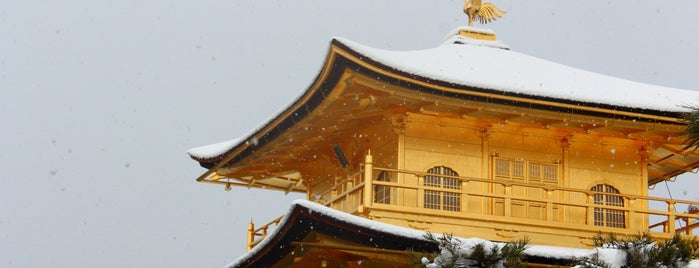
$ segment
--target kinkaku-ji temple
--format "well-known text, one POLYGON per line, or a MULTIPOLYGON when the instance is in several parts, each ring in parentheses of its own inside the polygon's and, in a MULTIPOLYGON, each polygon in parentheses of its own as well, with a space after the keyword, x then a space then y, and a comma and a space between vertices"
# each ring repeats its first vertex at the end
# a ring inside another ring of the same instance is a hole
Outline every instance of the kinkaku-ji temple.
MULTIPOLYGON (((649 196, 649 187, 699 168, 699 153, 685 145, 686 108, 680 104, 699 100, 699 92, 644 84, 593 73, 518 53, 496 39, 495 32, 470 26, 457 28, 439 47, 414 51, 390 51, 372 48, 342 38, 332 40, 320 73, 300 97, 248 136, 232 141, 190 149, 190 156, 208 170, 196 180, 226 187, 304 193, 308 199, 294 202, 286 214, 276 219, 261 219, 263 224, 250 224, 247 243, 249 252, 233 263, 233 267, 413 267, 416 252, 436 252, 438 246, 423 239, 424 232, 477 238, 499 242, 528 237, 533 245, 555 248, 590 249, 594 235, 601 233, 621 236, 646 232, 658 239, 669 239, 675 234, 692 237, 699 223, 698 202, 649 196)), ((529 267, 549 267, 557 263, 549 257, 530 254, 529 267)), ((470 21, 489 22, 488 17, 469 14, 470 21)))

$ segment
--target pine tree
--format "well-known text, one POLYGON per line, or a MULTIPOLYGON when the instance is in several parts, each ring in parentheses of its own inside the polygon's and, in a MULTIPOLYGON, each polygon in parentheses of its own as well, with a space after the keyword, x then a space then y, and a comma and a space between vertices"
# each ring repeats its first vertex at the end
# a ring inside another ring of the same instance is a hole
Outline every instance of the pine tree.
POLYGON ((685 134, 687 134, 687 138, 685 142, 686 146, 685 149, 690 148, 699 148, 699 106, 686 107, 692 111, 685 113, 684 118, 688 122, 685 130, 685 134))

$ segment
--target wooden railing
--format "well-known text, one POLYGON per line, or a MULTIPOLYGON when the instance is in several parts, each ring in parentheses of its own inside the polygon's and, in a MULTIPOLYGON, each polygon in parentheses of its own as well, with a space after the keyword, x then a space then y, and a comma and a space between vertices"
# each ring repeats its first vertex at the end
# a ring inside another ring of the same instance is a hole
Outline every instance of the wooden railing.
POLYGON ((341 211, 349 213, 353 213, 357 212, 360 206, 364 204, 364 193, 365 189, 364 174, 364 169, 363 169, 351 175, 337 186, 337 188, 331 188, 331 191, 335 191, 331 195, 331 199, 321 203, 326 206, 341 211))
MULTIPOLYGON (((690 207, 699 207, 698 201, 677 200, 636 195, 608 193, 572 188, 544 185, 530 184, 470 177, 438 175, 442 177, 459 179, 462 184, 461 189, 452 189, 424 186, 421 179, 427 176, 436 176, 430 173, 395 169, 381 168, 372 168, 377 172, 390 172, 396 177, 403 175, 403 182, 372 181, 372 185, 377 186, 390 187, 391 191, 402 190, 416 193, 417 201, 410 204, 402 203, 393 197, 390 204, 379 204, 382 206, 386 205, 419 209, 422 214, 430 210, 421 210, 425 207, 423 198, 425 191, 434 191, 458 194, 461 204, 458 214, 477 214, 513 217, 512 204, 534 204, 543 211, 538 219, 544 222, 554 221, 574 225, 595 226, 595 213, 604 213, 610 211, 618 211, 624 214, 623 230, 627 229, 636 230, 644 229, 652 233, 662 233, 670 235, 675 233, 693 235, 695 230, 699 225, 699 215, 698 211, 678 212, 674 209, 680 205, 690 207), (488 210, 468 209, 465 198, 479 198, 490 203, 499 202, 502 209, 498 212, 491 206, 488 210), (596 204, 594 196, 601 194, 607 196, 617 196, 623 200, 624 206, 615 206, 596 204), (543 196, 535 197, 513 195, 513 189, 537 190, 543 196), (489 189, 500 188, 501 192, 495 191, 480 192, 468 190, 470 183, 479 183, 489 189), (566 218, 561 211, 577 211, 586 216, 584 220, 577 218, 566 218), (658 223, 654 224, 640 223, 633 220, 640 216, 659 219, 658 223), (660 205, 666 209, 650 208, 654 205, 660 205), (413 181, 410 185, 404 181, 413 181)), ((441 214, 445 212, 434 212, 441 214)))
POLYGON ((251 219, 248 227, 247 250, 251 250, 254 246, 258 244, 269 234, 270 228, 275 228, 280 222, 283 216, 280 216, 272 221, 256 229, 255 228, 254 224, 251 219))
MULTIPOLYGON (((693 235, 693 229, 699 228, 699 221, 693 220, 694 218, 679 216, 676 217, 676 220, 684 224, 675 230, 676 233, 681 233, 689 235, 693 235)), ((664 221, 658 222, 649 226, 648 229, 651 230, 662 227, 663 232, 668 232, 671 228, 669 219, 664 221)), ((699 207, 694 206, 690 205, 688 209, 687 213, 695 215, 699 214, 699 207)))
MULTIPOLYGON (((470 219, 479 219, 483 216, 501 218, 506 222, 508 218, 525 217, 528 222, 546 228, 563 228, 580 230, 590 233, 595 233, 602 229, 606 232, 626 234, 644 231, 660 238, 668 238, 675 234, 694 235, 695 229, 699 227, 699 211, 690 209, 686 212, 676 212, 677 207, 699 207, 699 202, 626 194, 604 193, 582 189, 471 177, 442 175, 438 177, 458 179, 461 183, 460 189, 453 189, 425 186, 424 177, 436 175, 423 172, 377 167, 373 167, 371 155, 368 155, 366 161, 357 172, 349 175, 346 179, 337 181, 333 187, 316 195, 327 198, 319 198, 316 202, 337 210, 353 214, 361 214, 368 209, 391 209, 404 212, 438 216, 447 214, 451 217, 470 219), (459 198, 458 210, 452 211, 429 209, 425 206, 425 191, 432 192, 448 193, 459 198), (600 195, 617 197, 623 199, 623 206, 615 206, 600 204, 594 200, 600 195), (623 216, 619 226, 605 226, 605 222, 599 219, 609 212, 613 212, 623 216), (389 202, 375 202, 374 197, 376 186, 392 194, 389 202), (520 210, 512 208, 519 205, 530 206, 541 211, 535 215, 516 215, 520 210), (388 172, 391 178, 401 178, 393 181, 380 181, 373 178, 382 172, 388 172), (479 200, 488 205, 468 208, 468 203, 474 200, 479 200), (539 196, 516 195, 516 192, 538 192, 539 196), (476 186, 480 189, 490 189, 486 191, 470 190, 476 186), (658 221, 654 225, 648 221, 658 221), (397 198, 400 191, 402 198, 397 198)), ((280 217, 256 230, 251 222, 248 234, 248 250, 266 236, 268 227, 278 224, 280 217)), ((518 221, 511 221, 516 225, 518 221)))
MULTIPOLYGON (((364 169, 352 174, 342 181, 337 184, 337 188, 330 188, 316 195, 320 197, 325 196, 334 196, 329 200, 324 200, 320 198, 315 201, 326 206, 348 213, 355 213, 359 206, 363 204, 364 198, 363 194, 364 190, 364 169)), ((247 250, 249 251, 266 237, 272 229, 277 227, 283 216, 281 216, 265 224, 257 229, 252 221, 249 223, 248 230, 247 250)))

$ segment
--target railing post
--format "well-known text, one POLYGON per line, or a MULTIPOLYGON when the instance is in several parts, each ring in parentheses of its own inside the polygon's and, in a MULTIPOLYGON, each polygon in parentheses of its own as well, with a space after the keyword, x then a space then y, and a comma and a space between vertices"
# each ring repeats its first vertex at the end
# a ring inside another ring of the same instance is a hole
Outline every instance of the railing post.
POLYGON ((252 249, 252 245, 254 241, 254 230, 255 230, 253 222, 251 218, 249 225, 248 226, 247 245, 247 251, 249 251, 252 249))
POLYGON ((638 221, 635 220, 635 198, 629 198, 628 201, 628 216, 626 219, 628 228, 632 230, 641 230, 638 225, 638 221))
POLYGON ((546 190, 546 197, 547 195, 546 201, 547 199, 546 206, 546 220, 549 221, 553 221, 553 201, 552 203, 553 195, 553 190, 547 189, 546 190))
MULTIPOLYGON (((686 222, 686 234, 691 236, 692 234, 693 236, 693 231, 694 227, 692 222, 694 218, 690 217, 687 217, 685 218, 686 222)), ((696 206, 695 204, 690 204, 687 213, 690 214, 699 214, 699 210, 696 206)))
POLYGON ((424 197, 425 199, 424 179, 421 175, 415 174, 415 176, 417 180, 417 208, 425 208, 424 197))
POLYGON ((461 211, 462 213, 467 212, 469 211, 468 204, 468 196, 467 192, 468 186, 468 182, 464 180, 462 180, 461 183, 461 194, 460 198, 461 204, 461 211))
POLYGON ((511 217, 512 213, 512 197, 511 199, 512 193, 512 185, 508 184, 505 184, 505 190, 504 209, 504 216, 507 217, 511 217))
POLYGON ((675 205, 674 201, 667 201, 668 205, 668 214, 667 227, 667 231, 665 231, 671 233, 669 234, 674 234, 676 229, 675 224, 675 218, 676 220, 675 211, 675 205))
POLYGON ((372 182, 373 176, 372 172, 373 168, 373 157, 370 150, 369 151, 365 158, 364 169, 364 207, 371 207, 373 200, 373 187, 372 182))
POLYGON ((587 225, 593 225, 595 224, 594 219, 595 208, 594 207, 594 195, 590 194, 591 193, 586 193, 587 195, 587 225))

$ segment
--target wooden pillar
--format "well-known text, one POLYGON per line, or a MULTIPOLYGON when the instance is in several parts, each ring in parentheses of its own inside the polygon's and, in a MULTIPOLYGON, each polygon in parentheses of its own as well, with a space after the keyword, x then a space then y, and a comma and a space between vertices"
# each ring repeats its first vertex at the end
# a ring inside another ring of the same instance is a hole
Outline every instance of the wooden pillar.
MULTIPOLYGON (((397 169, 402 170, 406 170, 405 159, 405 135, 401 133, 398 133, 398 146, 397 169)), ((405 205, 406 199, 406 192, 404 188, 392 187, 392 193, 395 194, 391 197, 396 199, 394 205, 405 205)), ((405 173, 401 172, 396 172, 396 181, 397 183, 406 185, 407 184, 405 176, 405 173)))
MULTIPOLYGON (((482 129, 479 133, 482 142, 481 147, 481 179, 486 180, 490 180, 490 165, 489 167, 491 161, 490 156, 489 146, 490 126, 486 128, 482 129)), ((483 214, 488 214, 492 215, 494 213, 493 202, 494 202, 493 198, 479 197, 481 205, 480 211, 471 211, 483 214)), ((480 182, 481 190, 480 188, 480 193, 493 193, 493 183, 484 183, 480 182)))
MULTIPOLYGON (((639 147, 638 151, 639 153, 640 182, 640 196, 648 196, 648 187, 649 189, 648 181, 649 177, 648 172, 648 162, 649 154, 647 144, 639 147)), ((642 214, 638 217, 641 219, 640 224, 637 228, 643 231, 649 231, 648 227, 650 224, 650 218, 648 214, 642 214)), ((636 202, 636 206, 638 210, 647 210, 649 206, 648 200, 641 199, 636 202)), ((638 222, 637 220, 632 218, 631 220, 638 222)))
POLYGON ((364 206, 367 208, 371 207, 373 202, 373 182, 372 184, 373 176, 373 157, 370 150, 369 151, 365 158, 364 169, 364 206))
MULTIPOLYGON (((571 187, 570 168, 570 150, 572 135, 570 135, 562 139, 561 144, 562 151, 561 154, 561 172, 559 172, 560 177, 559 182, 559 186, 571 187)), ((565 222, 569 216, 568 214, 571 213, 572 209, 569 209, 568 206, 561 206, 559 209, 559 216, 561 222, 565 222)), ((559 199, 560 198, 564 201, 571 202, 571 193, 567 191, 559 195, 559 199)), ((581 201, 576 200, 577 203, 581 201)), ((551 198, 551 196, 548 197, 551 198)))

